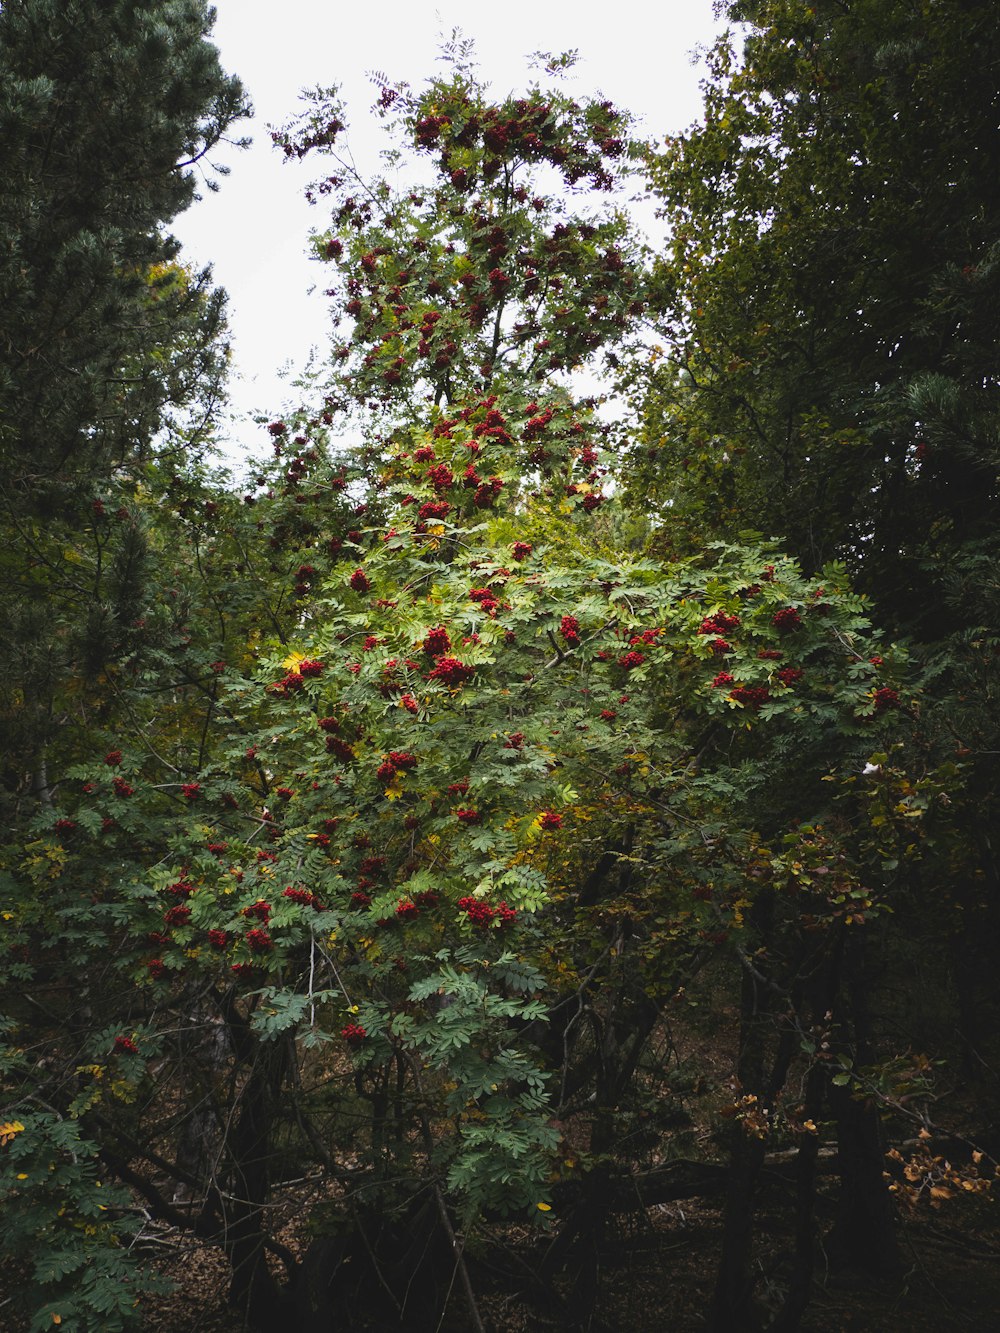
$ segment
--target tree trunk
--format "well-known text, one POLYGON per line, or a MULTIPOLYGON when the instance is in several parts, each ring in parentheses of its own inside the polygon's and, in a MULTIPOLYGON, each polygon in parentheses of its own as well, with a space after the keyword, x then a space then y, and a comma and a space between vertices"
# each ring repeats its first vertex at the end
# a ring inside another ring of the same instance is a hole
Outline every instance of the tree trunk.
MULTIPOLYGON (((859 1098, 850 1086, 840 1087, 830 1084, 829 1101, 837 1126, 841 1182, 838 1214, 827 1244, 834 1262, 882 1276, 892 1276, 899 1272, 900 1262, 891 1203, 884 1176, 885 1152, 877 1110, 867 1098, 859 1098)), ((846 928, 844 959, 849 1002, 844 1028, 852 1035, 855 1064, 862 1067, 875 1061, 868 1004, 868 986, 865 968, 866 939, 863 926, 856 925, 846 928)))
POLYGON ((228 1297, 230 1306, 241 1316, 244 1328, 263 1333, 283 1333, 283 1321, 279 1316, 280 1292, 265 1259, 265 1216, 270 1197, 271 1132, 276 1098, 282 1082, 287 1056, 282 1042, 258 1046, 239 1104, 239 1112, 228 1145, 230 1167, 228 1192, 222 1197, 224 1244, 232 1273, 228 1297))
MULTIPOLYGON (((753 1283, 750 1267, 756 1189, 765 1155, 765 1139, 752 1134, 744 1123, 738 1120, 732 1127, 730 1167, 724 1218, 722 1250, 709 1318, 710 1333, 734 1333, 761 1327, 752 1303, 753 1283)), ((738 1092, 743 1095, 763 1096, 765 1080, 764 1073, 773 1025, 768 987, 747 967, 741 977, 740 1048, 737 1065, 738 1092)), ((773 920, 773 893, 765 889, 751 908, 749 919, 754 937, 767 939, 773 920)))

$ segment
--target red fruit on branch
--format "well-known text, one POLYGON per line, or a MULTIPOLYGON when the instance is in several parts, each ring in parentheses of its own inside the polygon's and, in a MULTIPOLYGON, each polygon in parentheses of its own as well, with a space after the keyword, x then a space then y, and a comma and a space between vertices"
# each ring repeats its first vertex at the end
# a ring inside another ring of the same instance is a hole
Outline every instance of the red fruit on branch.
POLYGON ((787 607, 776 612, 772 618, 772 623, 780 632, 791 632, 801 627, 801 620, 798 610, 792 607, 787 607))
POLYGON ((427 680, 438 680, 450 687, 455 687, 461 685, 470 679, 475 674, 475 667, 450 656, 441 656, 433 670, 428 673, 427 680))

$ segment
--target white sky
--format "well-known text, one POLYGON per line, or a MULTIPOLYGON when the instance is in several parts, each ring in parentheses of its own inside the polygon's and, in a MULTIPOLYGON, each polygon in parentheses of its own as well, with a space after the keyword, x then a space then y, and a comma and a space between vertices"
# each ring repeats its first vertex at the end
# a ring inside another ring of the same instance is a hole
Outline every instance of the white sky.
POLYGON ((259 430, 238 420, 255 411, 274 417, 296 394, 278 374, 283 365, 300 371, 313 347, 327 343, 327 301, 309 288, 326 276, 305 254, 308 230, 325 222, 319 206, 310 209, 301 196, 304 185, 320 172, 319 158, 288 166, 271 144, 268 129, 298 112, 300 89, 338 84, 346 100, 355 159, 375 163, 382 136, 368 110, 377 95, 366 75, 375 69, 419 87, 435 70, 440 38, 457 26, 476 42, 480 71, 500 96, 525 86, 531 76, 525 57, 533 51, 579 50, 580 61, 568 88, 582 95, 598 92, 642 118, 641 132, 652 138, 677 133, 700 115, 699 70, 692 52, 710 43, 717 32, 710 0, 621 0, 584 7, 572 0, 497 0, 491 5, 440 0, 383 0, 368 4, 338 0, 217 0, 215 35, 225 69, 241 77, 256 108, 256 117, 241 130, 255 140, 250 150, 215 154, 232 168, 217 194, 208 193, 172 226, 190 263, 213 265, 216 281, 228 289, 235 360, 232 395, 235 417, 227 452, 235 456, 260 447, 259 430))

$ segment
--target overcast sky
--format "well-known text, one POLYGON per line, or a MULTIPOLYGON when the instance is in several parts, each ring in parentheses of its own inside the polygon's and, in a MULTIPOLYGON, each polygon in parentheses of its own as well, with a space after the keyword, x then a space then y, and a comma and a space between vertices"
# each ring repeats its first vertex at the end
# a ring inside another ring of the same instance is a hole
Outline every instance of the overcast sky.
MULTIPOLYGON (((312 347, 326 345, 328 324, 324 297, 308 291, 322 274, 305 255, 309 226, 322 225, 322 215, 303 201, 302 189, 318 170, 316 161, 288 167, 270 143, 268 127, 286 120, 298 110, 301 89, 338 84, 347 100, 354 157, 374 163, 382 139, 367 111, 376 96, 367 75, 374 69, 418 87, 435 71, 440 39, 457 26, 476 42, 481 71, 499 96, 523 87, 530 77, 525 57, 534 51, 579 50, 580 61, 570 88, 583 96, 597 91, 642 118, 642 132, 651 138, 678 132, 699 116, 701 72, 692 55, 711 42, 717 30, 710 0, 665 0, 654 6, 634 0, 584 6, 565 0, 506 0, 491 5, 418 0, 344 4, 333 0, 215 0, 218 15, 214 33, 226 69, 242 78, 257 111, 243 131, 255 139, 251 149, 216 153, 232 170, 217 193, 208 193, 172 226, 190 263, 214 265, 215 279, 229 291, 235 360, 232 402, 238 417, 258 411, 273 416, 296 394, 277 374, 282 365, 301 370, 312 347)), ((240 440, 257 445, 255 429, 234 424, 229 448, 238 455, 240 440)))

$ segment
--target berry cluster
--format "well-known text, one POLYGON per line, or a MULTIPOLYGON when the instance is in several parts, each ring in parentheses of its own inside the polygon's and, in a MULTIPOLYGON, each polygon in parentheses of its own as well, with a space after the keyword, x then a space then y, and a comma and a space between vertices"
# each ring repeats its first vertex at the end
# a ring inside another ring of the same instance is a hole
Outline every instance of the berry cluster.
POLYGON ((465 913, 470 923, 480 929, 487 929, 495 925, 500 929, 510 926, 516 921, 518 911, 509 907, 505 901, 501 901, 495 908, 483 900, 469 895, 458 900, 457 907, 465 913))

